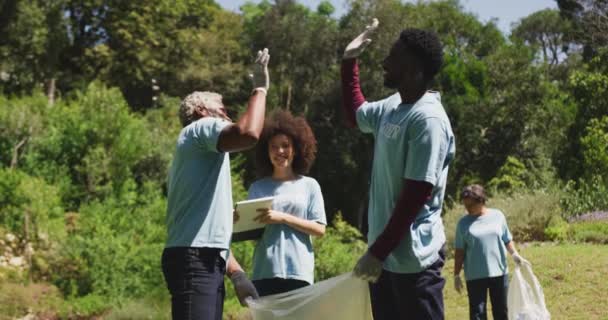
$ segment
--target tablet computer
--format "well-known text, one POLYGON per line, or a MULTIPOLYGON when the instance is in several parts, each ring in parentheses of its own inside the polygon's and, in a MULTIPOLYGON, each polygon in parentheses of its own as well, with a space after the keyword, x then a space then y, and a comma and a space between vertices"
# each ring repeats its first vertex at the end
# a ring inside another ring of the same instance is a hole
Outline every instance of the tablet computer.
POLYGON ((233 230, 232 241, 235 242, 246 240, 251 240, 258 239, 263 235, 265 224, 255 221, 254 218, 261 214, 256 210, 262 208, 271 209, 274 197, 264 197, 255 199, 240 201, 236 203, 235 208, 239 215, 239 219, 233 226, 233 230))

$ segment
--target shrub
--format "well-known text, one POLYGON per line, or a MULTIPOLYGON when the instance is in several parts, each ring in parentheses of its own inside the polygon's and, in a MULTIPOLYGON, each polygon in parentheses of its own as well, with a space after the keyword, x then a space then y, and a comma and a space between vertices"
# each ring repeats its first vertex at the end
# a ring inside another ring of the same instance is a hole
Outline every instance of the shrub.
MULTIPOLYGON (((562 213, 559 204, 559 200, 562 194, 559 190, 553 189, 532 191, 524 190, 510 195, 501 193, 495 195, 489 199, 487 206, 501 210, 506 216, 510 230, 513 236, 515 242, 538 241, 545 240, 545 230, 549 224, 553 216, 558 216, 562 213)), ((466 212, 462 205, 458 204, 451 208, 447 209, 443 216, 447 239, 448 247, 453 248, 456 225, 458 221, 466 212)))
POLYGON ((30 176, 20 170, 12 169, 0 169, 0 224, 6 230, 17 234, 19 238, 25 239, 25 223, 27 218, 29 221, 29 235, 30 241, 35 241, 41 238, 46 239, 50 234, 55 239, 61 239, 63 236, 63 210, 60 199, 58 190, 54 187, 46 183, 42 179, 30 176))
POLYGON ((327 228, 324 236, 320 238, 315 238, 314 244, 315 254, 315 280, 318 281, 324 280, 352 270, 359 258, 365 251, 367 247, 366 243, 362 240, 362 235, 357 229, 343 220, 341 213, 338 212, 335 216, 330 227, 327 228))
POLYGON ((569 239, 570 225, 560 216, 553 216, 550 220, 544 232, 545 236, 548 240, 557 241, 565 241, 569 239))
POLYGON ((580 179, 577 184, 573 181, 569 181, 564 188, 564 196, 561 200, 560 203, 563 209, 563 216, 566 220, 588 212, 603 210, 608 210, 608 178, 602 176, 596 175, 587 180, 580 179))
POLYGON ((608 222, 604 221, 596 221, 592 222, 579 222, 571 224, 570 229, 571 236, 572 240, 579 242, 589 242, 603 244, 608 244, 608 222))

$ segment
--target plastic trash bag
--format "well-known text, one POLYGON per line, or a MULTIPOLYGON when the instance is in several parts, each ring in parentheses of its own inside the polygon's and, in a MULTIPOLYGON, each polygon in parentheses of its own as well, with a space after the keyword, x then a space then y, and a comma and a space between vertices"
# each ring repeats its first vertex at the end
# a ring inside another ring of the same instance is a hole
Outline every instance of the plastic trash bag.
POLYGON ((281 319, 298 320, 318 319, 345 320, 372 320, 371 306, 369 294, 368 282, 355 277, 351 272, 316 283, 316 284, 284 293, 266 296, 255 300, 248 300, 249 308, 254 320, 277 320, 281 319))
POLYGON ((529 262, 525 261, 520 264, 522 265, 516 267, 508 288, 507 305, 508 303, 508 316, 509 320, 550 320, 550 315, 546 307, 543 292, 539 282, 533 273, 529 262))

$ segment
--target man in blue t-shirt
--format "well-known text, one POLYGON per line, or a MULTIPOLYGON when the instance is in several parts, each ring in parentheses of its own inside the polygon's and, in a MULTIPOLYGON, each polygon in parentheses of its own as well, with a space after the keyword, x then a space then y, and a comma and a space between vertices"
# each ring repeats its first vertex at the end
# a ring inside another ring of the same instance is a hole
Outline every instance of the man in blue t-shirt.
POLYGON ((374 319, 444 319, 442 290, 446 280, 440 276, 444 262, 444 249, 445 237, 441 215, 449 165, 455 154, 455 143, 451 125, 442 105, 439 93, 427 89, 442 65, 442 47, 435 33, 417 29, 404 29, 383 62, 385 86, 398 92, 384 99, 373 102, 366 102, 360 89, 356 58, 371 41, 370 36, 379 25, 376 19, 364 32, 352 41, 345 50, 342 65, 343 104, 351 126, 357 126, 362 132, 373 134, 375 141, 368 214, 369 231, 367 236, 369 249, 358 262, 354 270, 356 276, 370 281, 370 293, 374 319))
POLYGON ((269 86, 267 65, 269 58, 268 50, 259 51, 252 76, 254 88, 248 102, 247 110, 237 122, 231 123, 219 94, 210 92, 193 92, 181 102, 179 114, 183 127, 179 135, 168 179, 168 201, 166 221, 168 236, 162 259, 163 274, 172 297, 172 319, 207 319, 222 320, 224 293, 224 274, 229 275, 241 304, 245 305, 245 298, 258 296, 255 288, 233 256, 228 253, 232 230, 233 207, 229 157, 228 153, 253 148, 257 142, 263 127, 267 91, 269 86))

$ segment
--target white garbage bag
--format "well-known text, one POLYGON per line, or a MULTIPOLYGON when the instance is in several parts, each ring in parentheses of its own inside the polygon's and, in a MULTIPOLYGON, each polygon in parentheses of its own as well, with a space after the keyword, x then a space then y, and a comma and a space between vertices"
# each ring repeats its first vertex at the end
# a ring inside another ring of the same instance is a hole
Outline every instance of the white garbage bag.
POLYGON ((520 266, 516 266, 509 284, 507 301, 508 307, 508 316, 509 320, 550 320, 550 315, 546 307, 544 295, 539 282, 533 273, 529 262, 523 261, 520 266))
POLYGON ((254 320, 277 320, 281 319, 298 320, 317 320, 321 319, 342 320, 372 320, 371 306, 369 294, 368 282, 355 277, 350 273, 346 273, 339 276, 331 278, 303 288, 284 293, 266 296, 255 300, 247 300, 254 320))

